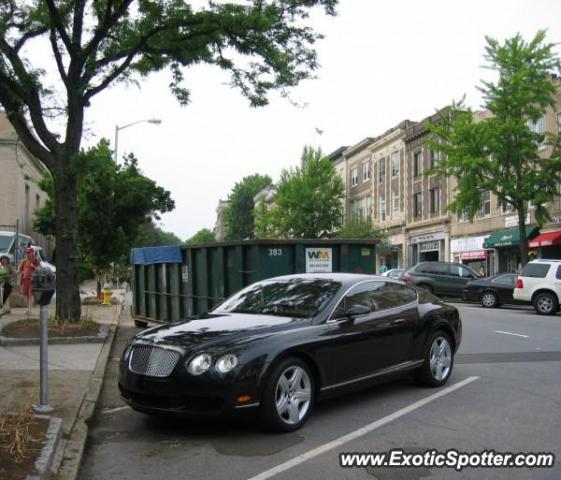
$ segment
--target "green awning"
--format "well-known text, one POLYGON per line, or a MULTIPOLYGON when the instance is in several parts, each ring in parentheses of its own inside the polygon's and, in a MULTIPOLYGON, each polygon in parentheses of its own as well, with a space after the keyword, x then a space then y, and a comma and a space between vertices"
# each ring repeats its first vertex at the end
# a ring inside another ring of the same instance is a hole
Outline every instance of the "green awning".
MULTIPOLYGON (((519 228, 513 228, 507 230, 499 231, 492 234, 484 241, 484 248, 496 248, 519 245, 520 241, 519 228)), ((534 226, 526 226, 526 235, 528 240, 534 237, 538 234, 538 227, 534 226)))

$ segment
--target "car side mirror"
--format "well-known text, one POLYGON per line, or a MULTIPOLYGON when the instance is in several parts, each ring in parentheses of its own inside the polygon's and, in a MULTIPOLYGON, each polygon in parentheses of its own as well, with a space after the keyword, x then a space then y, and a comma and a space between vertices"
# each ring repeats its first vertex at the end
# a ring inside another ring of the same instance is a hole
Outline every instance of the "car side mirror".
POLYGON ((355 304, 351 306, 345 311, 345 314, 348 318, 352 320, 356 317, 362 316, 367 314, 370 313, 370 309, 367 307, 363 305, 357 304, 355 304))

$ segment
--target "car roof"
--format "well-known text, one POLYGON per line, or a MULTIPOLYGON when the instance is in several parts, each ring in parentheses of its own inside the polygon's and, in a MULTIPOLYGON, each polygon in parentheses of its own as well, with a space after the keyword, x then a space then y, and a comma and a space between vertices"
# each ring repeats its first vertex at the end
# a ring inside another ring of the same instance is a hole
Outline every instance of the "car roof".
POLYGON ((347 285, 352 285, 364 281, 372 281, 376 280, 385 282, 389 281, 397 283, 401 283, 398 281, 384 276, 378 275, 347 273, 303 273, 299 274, 295 274, 275 277, 261 280, 264 281, 285 280, 302 278, 300 279, 327 279, 347 285))
POLYGON ((536 259, 532 260, 528 263, 542 263, 557 262, 555 263, 561 262, 561 259, 536 259))

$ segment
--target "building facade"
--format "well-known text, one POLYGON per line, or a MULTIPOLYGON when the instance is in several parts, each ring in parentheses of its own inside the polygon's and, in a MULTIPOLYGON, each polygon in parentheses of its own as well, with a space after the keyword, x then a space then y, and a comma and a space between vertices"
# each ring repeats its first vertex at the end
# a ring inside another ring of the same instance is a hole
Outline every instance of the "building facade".
POLYGON ((412 266, 422 261, 447 261, 450 257, 450 228, 451 216, 446 208, 451 196, 451 183, 447 177, 436 175, 425 175, 426 171, 438 165, 440 158, 439 153, 430 149, 426 143, 429 133, 425 125, 429 122, 433 123, 439 120, 442 111, 408 127, 404 135, 406 172, 405 184, 406 190, 404 241, 407 249, 407 266, 412 266))
POLYGON ((44 205, 48 195, 40 189, 38 185, 44 175, 47 171, 44 165, 32 155, 28 151, 20 141, 15 131, 3 112, 0 112, 0 226, 0 230, 14 230, 18 228, 20 233, 31 236, 35 244, 45 247, 48 256, 52 253, 52 239, 44 237, 32 229, 35 216, 35 210, 44 205))
POLYGON ((383 264, 389 269, 394 268, 400 268, 407 264, 407 253, 405 235, 407 194, 406 173, 407 169, 404 138, 406 130, 415 123, 406 120, 379 136, 375 140, 368 148, 370 152, 373 170, 372 181, 373 209, 372 214, 372 221, 386 233, 386 242, 378 246, 376 258, 378 271, 383 264))
POLYGON ((376 139, 368 137, 360 142, 346 149, 343 153, 346 165, 346 204, 347 220, 372 221, 372 164, 371 153, 368 148, 376 139))

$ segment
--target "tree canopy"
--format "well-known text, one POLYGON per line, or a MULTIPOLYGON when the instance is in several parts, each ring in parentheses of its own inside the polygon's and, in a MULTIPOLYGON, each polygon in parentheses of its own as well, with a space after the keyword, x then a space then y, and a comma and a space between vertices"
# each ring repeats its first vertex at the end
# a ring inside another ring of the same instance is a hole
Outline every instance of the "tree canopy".
POLYGON ((216 242, 215 235, 211 230, 207 228, 201 229, 186 241, 187 244, 204 244, 216 242))
POLYGON ((348 239, 369 239, 382 241, 386 239, 386 235, 371 222, 372 221, 362 219, 352 218, 347 220, 343 226, 336 232, 335 238, 348 239))
MULTIPOLYGON (((171 210, 175 207, 170 193, 142 174, 138 167, 138 161, 132 154, 126 157, 123 165, 114 164, 107 140, 101 140, 99 144, 80 154, 80 168, 78 182, 78 211, 79 251, 82 259, 92 267, 97 275, 107 271, 112 263, 121 261, 128 256, 130 249, 138 238, 143 225, 149 223, 160 214, 171 210)), ((45 235, 53 235, 55 223, 52 197, 53 193, 52 178, 48 174, 42 179, 41 187, 50 195, 45 205, 36 211, 35 230, 45 235)))
POLYGON ((313 77, 318 64, 314 45, 321 36, 308 25, 309 12, 314 7, 322 7, 327 14, 333 15, 337 0, 249 0, 243 3, 209 1, 207 5, 179 0, 3 0, 0 4, 0 102, 19 137, 28 150, 46 165, 52 174, 54 190, 55 232, 57 247, 57 295, 56 316, 65 319, 79 319, 81 315, 79 288, 77 240, 77 178, 86 109, 97 95, 118 82, 138 82, 151 73, 165 71, 170 73, 170 91, 183 106, 189 102, 189 90, 183 79, 188 68, 200 64, 213 65, 229 73, 231 85, 247 97, 252 106, 266 105, 270 90, 285 91, 304 79, 313 77), (31 59, 31 52, 43 51, 48 48, 51 52, 31 59))
POLYGON ((344 196, 344 185, 330 160, 322 155, 321 150, 315 150, 311 147, 305 147, 302 154, 300 166, 282 171, 280 180, 277 186, 274 204, 270 210, 259 204, 256 210, 258 230, 262 237, 277 238, 316 238, 323 235, 332 235, 342 226, 342 200, 344 196))
POLYGON ((254 197, 263 189, 272 183, 271 178, 267 175, 254 174, 243 178, 240 182, 236 183, 228 197, 228 205, 224 211, 225 235, 225 240, 236 240, 251 239, 255 237, 254 213, 254 197))
MULTIPOLYGON (((487 37, 486 56, 488 67, 497 72, 497 81, 485 81, 480 88, 483 94, 484 106, 490 114, 487 118, 477 118, 473 111, 460 102, 453 105, 451 109, 441 116, 440 122, 426 126, 434 135, 428 142, 430 148, 445 153, 438 167, 429 172, 455 176, 458 183, 456 195, 448 207, 455 213, 473 218, 482 204, 482 192, 488 190, 496 195, 500 205, 512 207, 517 214, 520 238, 526 239, 526 217, 531 204, 535 209, 535 218, 538 225, 549 219, 545 204, 559 194, 559 183, 561 179, 561 159, 558 138, 547 135, 538 126, 547 111, 554 105, 556 89, 561 88, 561 82, 553 76, 554 69, 560 66, 559 58, 554 54, 554 44, 546 42, 546 33, 540 30, 531 41, 527 42, 519 34, 503 42, 487 37)), ((520 249, 522 266, 527 262, 527 243, 521 240, 520 249)))

